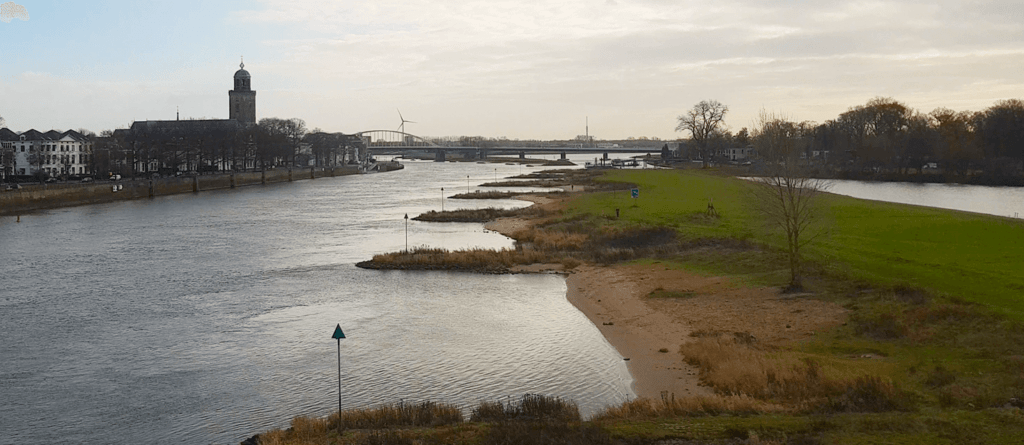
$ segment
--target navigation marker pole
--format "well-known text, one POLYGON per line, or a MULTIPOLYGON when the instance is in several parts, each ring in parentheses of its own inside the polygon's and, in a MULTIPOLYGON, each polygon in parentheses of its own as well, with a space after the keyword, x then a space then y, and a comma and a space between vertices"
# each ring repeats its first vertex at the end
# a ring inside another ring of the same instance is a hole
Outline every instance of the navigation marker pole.
POLYGON ((332 337, 337 340, 338 348, 338 388, 339 410, 339 417, 342 409, 341 382, 341 369, 340 346, 340 339, 346 338, 341 328, 339 323, 336 328, 332 337))
MULTIPOLYGON (((408 252, 408 214, 405 214, 405 218, 404 216, 405 222, 405 250, 407 254, 408 252)), ((340 339, 339 342, 340 344, 340 339)))

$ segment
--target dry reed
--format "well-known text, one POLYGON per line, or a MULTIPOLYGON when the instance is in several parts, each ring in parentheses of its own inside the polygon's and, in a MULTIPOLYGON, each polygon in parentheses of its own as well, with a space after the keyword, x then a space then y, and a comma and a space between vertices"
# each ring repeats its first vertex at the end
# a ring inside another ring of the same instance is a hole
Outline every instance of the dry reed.
POLYGON ((517 265, 538 263, 548 261, 548 256, 538 251, 530 249, 503 249, 499 250, 485 249, 466 249, 451 251, 445 249, 420 247, 407 252, 394 252, 375 255, 371 261, 357 264, 358 266, 369 268, 435 270, 460 270, 486 272, 506 272, 510 268, 517 265))
POLYGON ((333 430, 356 429, 380 429, 404 426, 434 426, 455 424, 463 421, 462 411, 456 406, 442 403, 428 402, 415 403, 399 402, 392 404, 387 404, 375 408, 347 410, 330 415, 326 420, 328 427, 333 430))
POLYGON ((889 381, 876 376, 848 376, 842 371, 830 367, 824 368, 816 361, 791 354, 771 353, 757 349, 741 338, 724 337, 719 335, 699 337, 679 347, 687 362, 700 368, 701 380, 723 395, 751 397, 760 400, 772 401, 803 409, 832 412, 837 411, 877 412, 907 409, 910 405, 908 396, 889 381))
POLYGON ((737 414, 778 413, 788 411, 785 407, 752 398, 744 395, 732 396, 717 395, 677 398, 673 397, 663 396, 661 400, 653 400, 646 398, 638 398, 625 402, 620 405, 607 408, 592 419, 596 421, 620 419, 634 419, 688 416, 692 417, 703 416, 711 416, 723 414, 737 414))

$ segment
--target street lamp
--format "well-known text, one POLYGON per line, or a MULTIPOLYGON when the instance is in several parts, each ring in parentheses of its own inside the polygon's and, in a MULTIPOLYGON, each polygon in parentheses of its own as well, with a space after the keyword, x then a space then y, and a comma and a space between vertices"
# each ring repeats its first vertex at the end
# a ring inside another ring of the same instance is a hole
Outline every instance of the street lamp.
POLYGON ((404 216, 405 222, 405 250, 407 254, 408 252, 408 218, 409 220, 408 214, 405 214, 405 218, 404 216))

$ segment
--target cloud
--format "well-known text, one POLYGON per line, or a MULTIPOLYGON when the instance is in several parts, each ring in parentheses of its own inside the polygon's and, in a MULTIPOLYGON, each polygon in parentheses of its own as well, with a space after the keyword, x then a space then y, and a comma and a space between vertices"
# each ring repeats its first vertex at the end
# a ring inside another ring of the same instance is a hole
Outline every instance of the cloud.
POLYGON ((29 21, 29 15, 26 8, 13 2, 7 2, 0 5, 0 21, 6 23, 10 23, 14 18, 18 18, 24 21, 29 21))

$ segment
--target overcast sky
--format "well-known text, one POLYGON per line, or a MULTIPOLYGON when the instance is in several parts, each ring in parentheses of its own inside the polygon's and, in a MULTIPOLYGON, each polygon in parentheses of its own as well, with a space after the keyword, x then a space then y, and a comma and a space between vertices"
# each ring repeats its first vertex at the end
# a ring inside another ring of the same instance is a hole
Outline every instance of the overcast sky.
POLYGON ((752 1, 590 0, 462 0, 66 1, 16 0, 25 13, 0 19, 0 115, 13 130, 86 128, 95 131, 126 127, 134 120, 174 119, 177 106, 183 118, 228 118, 227 94, 242 55, 257 93, 257 117, 303 118, 310 128, 348 132, 399 127, 398 108, 409 121, 406 131, 423 136, 477 135, 514 138, 568 139, 584 133, 588 116, 591 133, 599 138, 653 137, 676 139, 676 117, 702 99, 716 99, 731 108, 725 119, 732 131, 750 125, 761 108, 800 120, 825 121, 876 96, 891 97, 925 113, 939 106, 960 110, 981 110, 1004 98, 1024 98, 1024 7, 1021 1, 777 1, 752 1))

